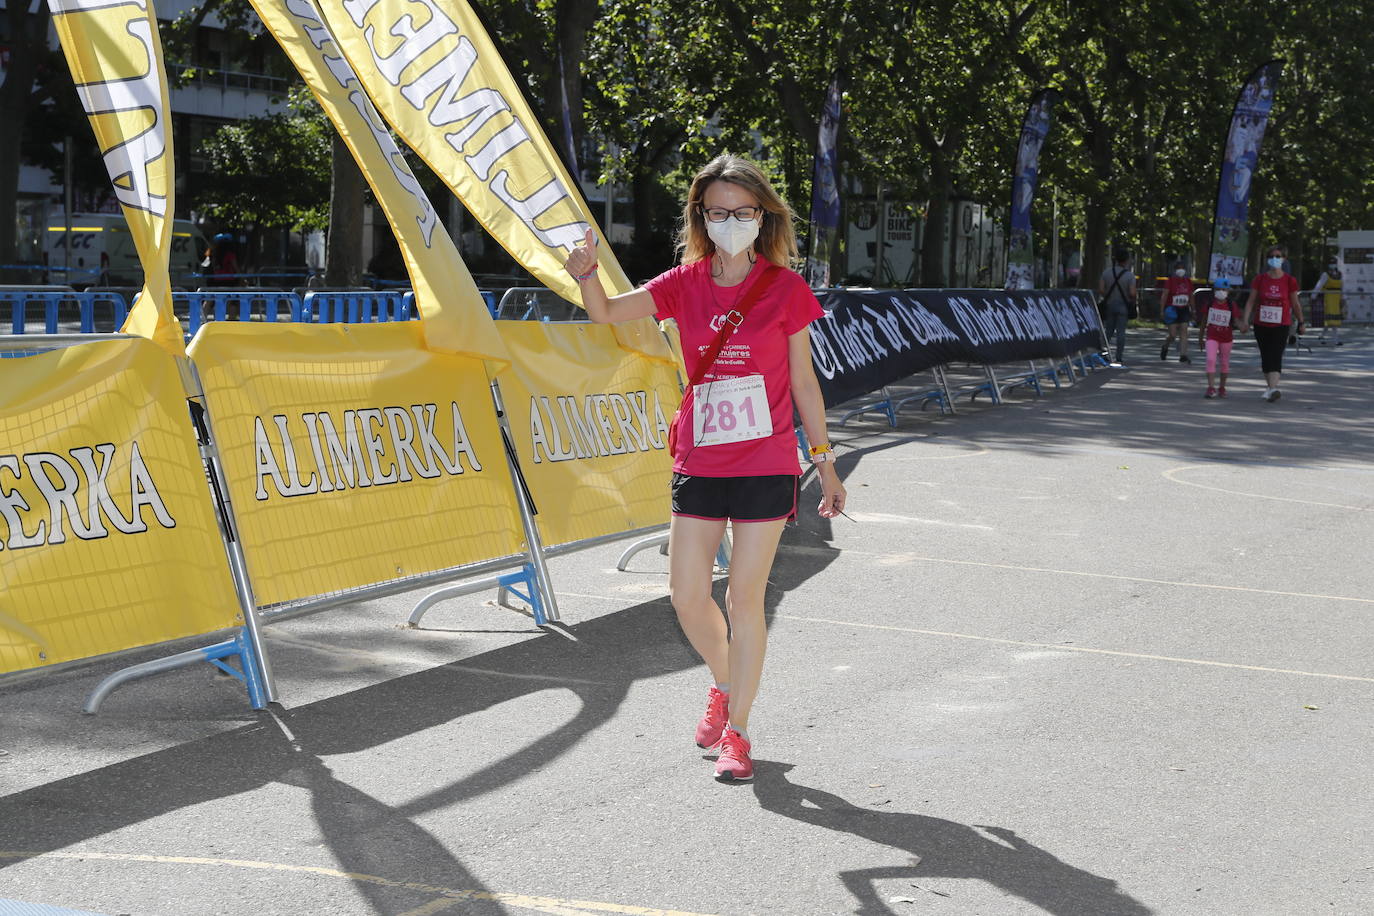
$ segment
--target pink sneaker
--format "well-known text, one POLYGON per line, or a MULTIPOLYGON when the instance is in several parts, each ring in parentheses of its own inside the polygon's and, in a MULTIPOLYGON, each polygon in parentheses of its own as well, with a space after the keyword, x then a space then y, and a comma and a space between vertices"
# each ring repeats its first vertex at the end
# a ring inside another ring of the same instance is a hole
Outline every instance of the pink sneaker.
POLYGON ((721 737, 719 755, 715 769, 716 778, 723 781, 751 779, 753 774, 753 764, 750 756, 751 746, 750 742, 738 732, 727 727, 721 737))
POLYGON ((1228 396, 1227 390, 1225 386, 1221 386, 1218 390, 1218 397, 1223 398, 1227 398, 1228 396))
POLYGON ((696 728, 695 739, 697 746, 704 748, 712 748, 720 742, 722 733, 728 720, 728 709, 729 695, 712 686, 709 691, 707 708, 696 728))

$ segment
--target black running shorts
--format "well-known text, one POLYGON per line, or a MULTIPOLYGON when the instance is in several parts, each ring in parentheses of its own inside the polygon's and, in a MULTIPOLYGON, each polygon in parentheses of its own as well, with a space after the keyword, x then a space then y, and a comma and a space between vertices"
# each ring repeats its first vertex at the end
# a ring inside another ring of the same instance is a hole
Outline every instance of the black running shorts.
POLYGON ((799 479, 797 475, 780 475, 719 478, 686 475, 674 472, 672 479, 672 515, 707 520, 732 520, 738 522, 761 522, 795 518, 799 479))

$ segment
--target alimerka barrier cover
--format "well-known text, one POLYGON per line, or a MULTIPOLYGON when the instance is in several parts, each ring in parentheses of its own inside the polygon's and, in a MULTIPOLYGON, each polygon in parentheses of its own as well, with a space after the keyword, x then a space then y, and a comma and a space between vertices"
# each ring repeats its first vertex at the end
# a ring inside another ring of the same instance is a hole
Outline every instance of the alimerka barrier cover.
POLYGON ((667 449, 667 427, 681 399, 675 367, 617 347, 612 329, 604 325, 497 322, 514 361, 510 370, 501 376, 501 387, 523 472, 532 490, 542 539, 550 546, 666 523, 670 512, 669 485, 672 461, 667 449))
POLYGON ((137 338, 89 343, 24 358, 0 360, 0 673, 79 659, 241 625, 239 607, 175 357, 148 340, 137 338))
POLYGON ((425 350, 419 323, 282 325, 225 322, 206 325, 189 348, 202 381, 256 599, 260 605, 269 605, 518 553, 521 543, 518 513, 483 362, 473 357, 425 350))

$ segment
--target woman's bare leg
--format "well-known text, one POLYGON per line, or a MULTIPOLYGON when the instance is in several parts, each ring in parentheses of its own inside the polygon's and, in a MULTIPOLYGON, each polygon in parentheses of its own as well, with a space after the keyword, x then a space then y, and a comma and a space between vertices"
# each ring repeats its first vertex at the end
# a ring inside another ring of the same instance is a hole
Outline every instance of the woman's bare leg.
POLYGON ((786 520, 768 522, 740 522, 732 525, 732 544, 727 606, 730 621, 729 668, 731 690, 729 708, 730 724, 739 729, 746 729, 751 708, 758 690, 765 655, 767 632, 764 611, 764 599, 768 579, 786 520))
POLYGON ((717 684, 731 684, 725 619, 712 596, 714 562, 725 531, 725 521, 688 518, 673 516, 670 525, 670 570, 669 585, 671 601, 682 629, 693 647, 703 659, 717 684))

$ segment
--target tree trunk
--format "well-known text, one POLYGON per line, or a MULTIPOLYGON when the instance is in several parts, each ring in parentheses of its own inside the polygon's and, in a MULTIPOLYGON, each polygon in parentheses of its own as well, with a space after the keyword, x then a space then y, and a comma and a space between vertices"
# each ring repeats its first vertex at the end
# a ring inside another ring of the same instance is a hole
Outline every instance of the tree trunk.
POLYGON ((46 3, 31 4, 10 1, 6 10, 10 39, 10 58, 4 82, 0 87, 0 123, 5 127, 0 133, 0 264, 14 263, 17 252, 17 224, 18 192, 21 164, 21 146, 25 122, 32 109, 33 85, 41 57, 46 54, 49 15, 46 3))
POLYGON ((930 195, 922 238, 920 286, 927 288, 941 288, 947 285, 945 245, 949 232, 950 204, 954 189, 948 170, 933 161, 930 186, 930 195))
POLYGON ((330 218, 327 239, 325 278, 325 286, 356 286, 362 273, 361 254, 364 179, 348 148, 336 133, 332 139, 331 191, 330 218))
POLYGON ((560 109, 566 99, 572 144, 572 149, 568 151, 570 168, 580 172, 583 164, 578 161, 585 131, 582 84, 582 69, 586 51, 587 35, 599 13, 599 0, 559 0, 556 10, 558 34, 557 38, 560 57, 559 76, 563 97, 555 100, 555 107, 560 109))
POLYGON ((1084 288, 1095 289, 1098 281, 1107 266, 1108 255, 1107 246, 1107 205, 1096 193, 1085 205, 1085 226, 1082 263, 1080 271, 1080 286, 1084 288))
MULTIPOLYGON (((656 172, 650 165, 636 163, 638 166, 631 177, 631 191, 633 199, 633 207, 634 243, 642 245, 649 238, 653 228, 653 203, 656 186, 656 172)), ((611 231, 608 226, 605 231, 611 231)))

